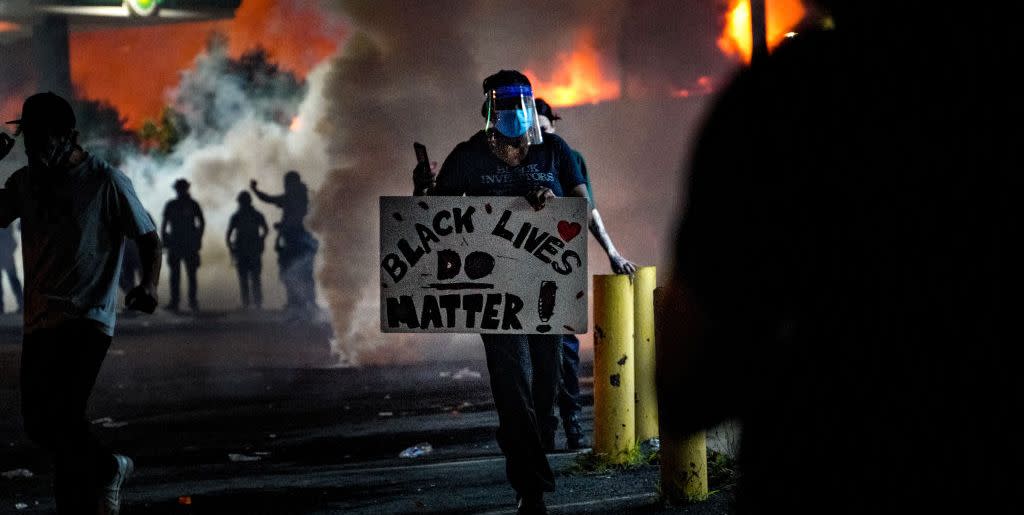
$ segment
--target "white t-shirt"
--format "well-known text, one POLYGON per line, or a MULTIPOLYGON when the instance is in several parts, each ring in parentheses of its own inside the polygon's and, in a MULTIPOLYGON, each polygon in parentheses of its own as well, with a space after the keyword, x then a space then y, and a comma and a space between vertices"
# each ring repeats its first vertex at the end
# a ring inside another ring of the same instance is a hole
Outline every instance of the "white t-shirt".
POLYGON ((118 283, 123 255, 125 237, 134 238, 156 230, 156 226, 136 196, 130 180, 122 173, 96 157, 88 156, 81 164, 64 173, 36 172, 23 167, 8 179, 0 207, 0 225, 6 225, 20 216, 25 280, 24 333, 28 334, 37 329, 53 327, 69 320, 84 319, 95 321, 98 328, 108 335, 113 335, 116 318, 118 283))

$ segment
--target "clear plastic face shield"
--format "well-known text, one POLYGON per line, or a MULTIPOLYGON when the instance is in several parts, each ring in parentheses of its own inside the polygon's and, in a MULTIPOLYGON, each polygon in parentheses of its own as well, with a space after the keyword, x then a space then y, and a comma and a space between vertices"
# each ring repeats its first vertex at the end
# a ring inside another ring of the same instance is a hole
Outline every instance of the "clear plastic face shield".
POLYGON ((487 119, 485 130, 493 129, 502 136, 530 145, 542 144, 543 140, 531 87, 523 84, 497 87, 486 94, 487 119))

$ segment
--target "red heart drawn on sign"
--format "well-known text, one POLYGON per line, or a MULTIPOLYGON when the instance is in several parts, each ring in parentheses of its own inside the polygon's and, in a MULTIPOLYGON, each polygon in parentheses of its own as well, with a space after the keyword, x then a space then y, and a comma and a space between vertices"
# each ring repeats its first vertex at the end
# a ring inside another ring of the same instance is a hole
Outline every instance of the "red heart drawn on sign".
POLYGON ((581 232, 582 228, 580 224, 575 222, 559 221, 557 227, 560 237, 567 242, 573 239, 581 232))

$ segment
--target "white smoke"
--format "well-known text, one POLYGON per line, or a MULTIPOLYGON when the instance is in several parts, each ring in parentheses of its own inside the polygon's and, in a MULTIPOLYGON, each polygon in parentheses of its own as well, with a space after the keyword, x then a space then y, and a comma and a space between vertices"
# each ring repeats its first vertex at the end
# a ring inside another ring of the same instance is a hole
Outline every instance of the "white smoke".
MULTIPOLYGON (((160 225, 164 204, 175 196, 172 184, 181 177, 192 183, 190 192, 203 209, 206 221, 199 275, 199 302, 204 308, 229 309, 239 306, 238 288, 225 241, 229 217, 237 208, 236 198, 239 192, 248 189, 250 179, 258 180, 261 190, 275 195, 283 190, 282 177, 287 170, 298 170, 311 190, 319 189, 329 167, 324 136, 316 130, 317 113, 322 112, 325 66, 318 67, 308 74, 306 88, 297 94, 257 94, 247 90, 235 74, 228 73, 229 58, 223 45, 215 45, 197 58, 193 68, 184 73, 180 85, 170 95, 174 107, 183 113, 191 132, 166 156, 143 154, 128 157, 122 164, 123 171, 133 179, 139 197, 160 225), (298 115, 294 124, 291 115, 298 115)), ((283 289, 279 283, 272 249, 264 253, 263 280, 267 307, 275 307, 283 302, 283 289)), ((280 217, 280 209, 255 200, 254 204, 271 224, 280 217)), ((161 297, 166 298, 167 290, 162 290, 161 297)))

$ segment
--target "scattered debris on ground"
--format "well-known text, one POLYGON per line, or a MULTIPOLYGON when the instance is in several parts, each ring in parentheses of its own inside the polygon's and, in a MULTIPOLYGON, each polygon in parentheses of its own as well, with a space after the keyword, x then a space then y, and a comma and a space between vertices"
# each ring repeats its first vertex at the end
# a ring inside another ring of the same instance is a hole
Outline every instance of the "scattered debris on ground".
POLYGON ((35 476, 30 470, 22 468, 7 471, 0 474, 3 478, 8 479, 31 478, 35 476))
POLYGON ((417 458, 429 454, 434 450, 431 444, 426 442, 421 442, 402 451, 399 455, 400 458, 417 458))

